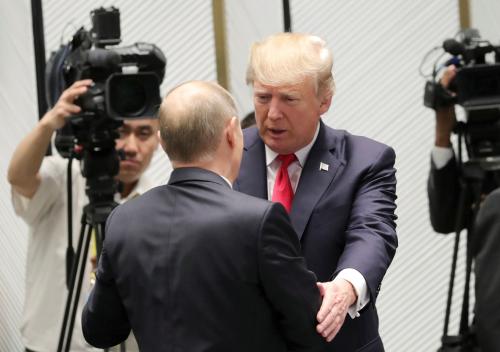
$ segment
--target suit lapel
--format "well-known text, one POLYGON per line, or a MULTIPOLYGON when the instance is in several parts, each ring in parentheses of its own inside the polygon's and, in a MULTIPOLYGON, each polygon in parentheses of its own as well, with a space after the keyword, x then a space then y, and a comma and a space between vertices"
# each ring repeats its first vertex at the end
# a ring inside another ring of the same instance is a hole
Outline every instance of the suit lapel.
POLYGON ((321 122, 320 130, 318 137, 309 154, 301 174, 299 182, 293 202, 292 209, 290 215, 293 226, 299 237, 301 239, 312 212, 315 206, 333 181, 338 173, 345 166, 345 161, 337 156, 342 154, 340 150, 340 136, 336 134, 334 130, 328 128, 321 122))
POLYGON ((245 141, 243 157, 238 178, 235 185, 235 189, 259 198, 268 199, 267 190, 267 174, 266 165, 264 144, 258 135, 258 132, 256 128, 251 128, 244 131, 245 137, 244 141, 245 141))

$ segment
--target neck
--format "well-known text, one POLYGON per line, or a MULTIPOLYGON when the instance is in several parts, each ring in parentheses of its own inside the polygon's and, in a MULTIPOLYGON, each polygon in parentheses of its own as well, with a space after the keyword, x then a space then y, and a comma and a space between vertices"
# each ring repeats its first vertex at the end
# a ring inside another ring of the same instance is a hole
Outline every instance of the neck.
POLYGON ((233 184, 236 178, 233 174, 230 169, 227 165, 227 161, 222 162, 217 162, 213 160, 205 162, 201 161, 188 163, 184 162, 172 162, 173 169, 179 168, 190 167, 194 167, 203 169, 211 171, 219 175, 224 177, 228 180, 233 184))
POLYGON ((133 189, 137 185, 138 181, 133 181, 135 182, 127 183, 122 183, 122 190, 120 193, 121 197, 124 198, 128 197, 133 189))

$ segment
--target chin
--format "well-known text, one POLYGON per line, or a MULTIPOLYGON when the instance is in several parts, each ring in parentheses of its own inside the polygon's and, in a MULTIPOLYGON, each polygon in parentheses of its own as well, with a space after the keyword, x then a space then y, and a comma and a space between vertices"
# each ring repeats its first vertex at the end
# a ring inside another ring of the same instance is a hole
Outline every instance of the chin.
POLYGON ((133 174, 126 174, 124 175, 118 175, 117 180, 125 184, 129 184, 138 181, 139 177, 138 175, 133 174))

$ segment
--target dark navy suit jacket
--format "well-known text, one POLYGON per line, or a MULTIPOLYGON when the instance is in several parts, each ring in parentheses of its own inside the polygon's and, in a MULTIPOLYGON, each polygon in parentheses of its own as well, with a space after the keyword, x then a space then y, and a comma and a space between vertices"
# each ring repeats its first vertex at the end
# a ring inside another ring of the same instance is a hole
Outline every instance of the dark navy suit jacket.
MULTIPOLYGON (((394 165, 395 154, 392 148, 372 140, 327 127, 321 122, 320 131, 304 166, 294 198, 290 215, 293 226, 298 234, 308 267, 315 273, 320 281, 330 281, 341 269, 352 268, 363 274, 368 286, 371 302, 360 312, 361 316, 354 319, 347 316, 344 325, 329 347, 330 351, 384 351, 378 332, 378 320, 375 304, 383 277, 394 256, 397 245, 395 217, 396 182, 394 165), (327 170, 320 166, 320 162, 329 166, 327 170)), ((267 199, 267 182, 264 144, 255 127, 244 131, 245 142, 243 160, 235 188, 250 195, 267 199)))
POLYGON ((99 260, 96 284, 84 309, 82 323, 85 338, 92 344, 101 348, 115 345, 126 338, 132 328, 141 351, 212 352, 249 351, 315 351, 324 349, 325 343, 315 329, 320 300, 315 274, 307 270, 304 259, 300 255, 300 245, 283 206, 271 203, 233 191, 221 177, 209 171, 196 168, 181 168, 173 171, 168 185, 158 187, 116 208, 109 216, 103 250, 99 260))

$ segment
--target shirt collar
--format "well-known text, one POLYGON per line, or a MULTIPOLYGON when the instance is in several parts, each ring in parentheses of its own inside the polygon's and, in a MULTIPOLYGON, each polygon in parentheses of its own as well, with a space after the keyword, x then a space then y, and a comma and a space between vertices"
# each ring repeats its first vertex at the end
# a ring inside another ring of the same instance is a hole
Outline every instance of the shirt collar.
POLYGON ((231 182, 225 177, 221 175, 218 175, 230 186, 231 190, 233 187, 231 182))
MULTIPOLYGON (((319 121, 313 138, 310 143, 294 153, 301 167, 303 167, 309 153, 317 138, 319 133, 320 125, 319 121)), ((266 164, 268 167, 276 158, 279 154, 274 151, 265 144, 266 164)))

